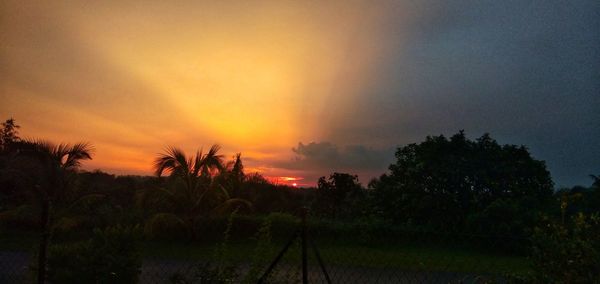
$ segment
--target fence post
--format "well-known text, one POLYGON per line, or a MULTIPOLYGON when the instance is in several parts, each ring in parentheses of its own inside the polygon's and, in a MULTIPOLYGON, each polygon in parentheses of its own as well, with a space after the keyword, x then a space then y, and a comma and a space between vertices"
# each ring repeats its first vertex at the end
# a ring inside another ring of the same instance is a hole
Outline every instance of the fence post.
POLYGON ((278 263, 282 258, 289 248, 294 242, 299 235, 299 232, 297 231, 280 252, 269 266, 265 272, 263 274, 258 280, 258 284, 264 283, 269 275, 278 263))
POLYGON ((308 282, 308 277, 307 256, 307 222, 308 208, 304 207, 302 209, 302 231, 301 235, 302 241, 302 282, 303 284, 307 284, 308 282))

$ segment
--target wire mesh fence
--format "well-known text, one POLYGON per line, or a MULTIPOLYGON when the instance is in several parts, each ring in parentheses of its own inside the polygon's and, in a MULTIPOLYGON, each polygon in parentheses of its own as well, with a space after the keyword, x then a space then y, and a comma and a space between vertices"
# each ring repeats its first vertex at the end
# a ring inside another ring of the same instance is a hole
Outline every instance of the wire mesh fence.
MULTIPOLYGON (((506 283, 515 275, 528 273, 530 266, 527 256, 528 241, 524 239, 493 236, 406 231, 373 232, 352 228, 345 231, 332 231, 322 226, 303 225, 300 221, 296 226, 292 226, 274 236, 269 224, 264 225, 250 240, 227 238, 216 243, 172 242, 150 242, 144 244, 144 252, 139 273, 139 283, 176 283, 180 284, 195 283, 506 283)), ((2 251, 0 255, 0 283, 33 283, 32 253, 17 251, 2 251)), ((120 276, 114 275, 116 284, 120 276)))

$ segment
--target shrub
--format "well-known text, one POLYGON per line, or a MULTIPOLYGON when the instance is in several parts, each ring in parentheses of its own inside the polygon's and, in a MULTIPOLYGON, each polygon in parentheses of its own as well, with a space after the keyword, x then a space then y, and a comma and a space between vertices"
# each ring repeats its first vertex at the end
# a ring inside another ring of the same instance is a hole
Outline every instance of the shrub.
POLYGON ((137 242, 140 231, 139 227, 128 228, 118 226, 107 228, 103 230, 95 229, 90 240, 79 242, 53 245, 49 247, 48 270, 48 278, 51 283, 138 283, 141 270, 141 257, 137 246, 137 242))
POLYGON ((533 236, 533 247, 532 258, 537 280, 543 283, 595 283, 600 277, 600 216, 596 215, 586 216, 580 213, 572 219, 571 223, 566 225, 546 221, 546 225, 535 229, 533 236))
POLYGON ((172 274, 169 278, 170 283, 175 284, 183 284, 206 283, 218 284, 223 283, 234 283, 234 281, 237 276, 237 267, 232 265, 224 267, 218 265, 214 265, 209 262, 204 263, 200 263, 195 266, 194 272, 191 278, 185 276, 179 273, 172 274))
POLYGON ((192 277, 189 277, 178 272, 171 274, 169 278, 170 282, 174 284, 203 283, 232 283, 238 276, 238 267, 230 262, 229 242, 234 219, 235 219, 237 212, 237 208, 228 217, 225 231, 223 233, 223 240, 216 246, 213 254, 212 261, 196 263, 192 277))
POLYGON ((148 239, 157 240, 184 240, 190 238, 190 228, 187 228, 186 225, 180 218, 173 214, 167 213, 160 213, 156 214, 147 220, 144 226, 144 237, 148 239))

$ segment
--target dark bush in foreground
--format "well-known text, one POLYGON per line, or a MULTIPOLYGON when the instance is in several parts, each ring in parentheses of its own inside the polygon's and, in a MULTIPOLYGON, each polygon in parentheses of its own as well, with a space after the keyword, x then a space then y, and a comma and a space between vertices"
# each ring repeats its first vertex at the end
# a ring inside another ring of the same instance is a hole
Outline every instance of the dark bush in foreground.
POLYGON ((117 226, 101 230, 96 228, 91 239, 77 243, 57 244, 50 247, 48 263, 48 278, 51 283, 138 283, 141 270, 141 257, 137 245, 139 231, 138 227, 128 228, 117 226))
POLYGON ((570 225, 557 224, 548 222, 545 226, 536 229, 533 235, 533 245, 532 258, 537 280, 543 283, 596 283, 600 277, 600 216, 594 215, 587 217, 580 213, 578 216, 574 217, 570 225))

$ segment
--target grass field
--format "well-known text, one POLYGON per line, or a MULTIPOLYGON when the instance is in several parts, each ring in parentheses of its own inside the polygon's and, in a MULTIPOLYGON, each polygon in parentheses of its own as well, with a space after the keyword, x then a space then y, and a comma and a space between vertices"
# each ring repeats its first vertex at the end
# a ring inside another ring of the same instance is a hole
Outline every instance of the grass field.
MULTIPOLYGON (((379 243, 366 245, 357 243, 326 241, 320 242, 316 239, 315 243, 326 266, 371 268, 378 269, 418 271, 458 272, 519 275, 531 272, 531 266, 527 257, 496 252, 487 252, 475 249, 436 244, 409 244, 379 243)), ((222 259, 229 263, 241 263, 246 264, 256 261, 257 245, 256 241, 233 241, 221 247, 216 243, 149 241, 142 242, 140 246, 143 258, 177 260, 189 262, 197 262, 214 261, 218 247, 224 248, 222 259)), ((17 232, 0 232, 0 251, 26 251, 31 252, 35 250, 37 238, 36 234, 17 232)), ((261 261, 265 263, 271 262, 283 247, 285 241, 273 241, 259 253, 262 257, 261 261)), ((281 262, 289 265, 300 265, 301 253, 299 242, 295 242, 285 255, 281 262)), ((317 264, 313 251, 309 250, 309 263, 317 264)))
MULTIPOLYGON (((474 273, 505 274, 524 274, 530 272, 530 264, 527 257, 502 254, 498 253, 488 253, 460 248, 421 246, 417 245, 407 246, 384 245, 374 246, 364 246, 356 244, 330 244, 320 246, 316 244, 319 252, 326 266, 342 266, 427 271, 467 272, 474 273)), ((143 245, 144 257, 176 259, 195 261, 205 261, 213 259, 216 253, 216 244, 196 244, 148 242, 143 245)), ((225 260, 232 263, 249 263, 256 251, 256 242, 233 242, 226 245, 225 260)), ((294 264, 300 264, 301 254, 299 244, 293 244, 284 257, 281 263, 294 264)), ((272 261, 285 244, 281 243, 271 244, 264 254, 266 263, 272 261)), ((316 263, 316 259, 313 252, 309 249, 309 262, 316 263)))

